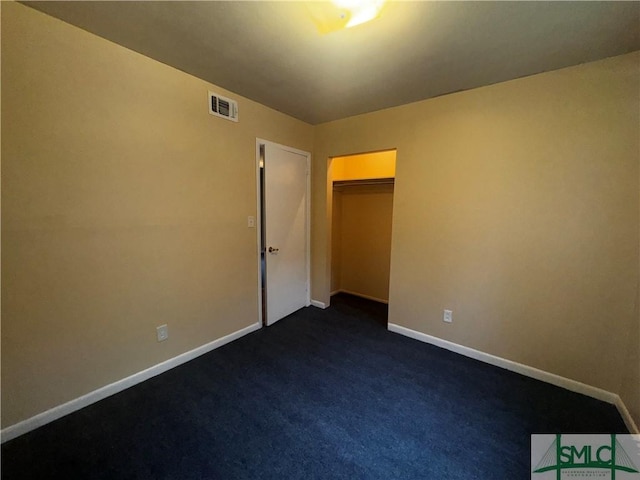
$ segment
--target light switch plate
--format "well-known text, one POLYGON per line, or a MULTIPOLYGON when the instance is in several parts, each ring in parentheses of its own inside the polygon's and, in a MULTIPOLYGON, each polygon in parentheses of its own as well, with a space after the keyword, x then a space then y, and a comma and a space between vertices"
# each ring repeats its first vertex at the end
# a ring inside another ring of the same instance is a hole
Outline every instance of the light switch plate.
POLYGON ((157 327, 157 341, 160 342, 164 341, 168 339, 168 327, 166 324, 157 327))

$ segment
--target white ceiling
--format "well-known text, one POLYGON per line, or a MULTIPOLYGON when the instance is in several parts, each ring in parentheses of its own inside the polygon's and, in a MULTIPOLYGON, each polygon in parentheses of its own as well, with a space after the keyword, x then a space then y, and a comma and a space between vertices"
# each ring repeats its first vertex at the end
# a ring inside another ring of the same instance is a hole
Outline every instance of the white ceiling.
POLYGON ((162 62, 309 123, 315 124, 612 56, 640 50, 640 2, 392 2, 387 4, 378 20, 354 28, 322 35, 317 31, 305 2, 145 1, 112 2, 90 1, 46 2, 23 3, 162 62))

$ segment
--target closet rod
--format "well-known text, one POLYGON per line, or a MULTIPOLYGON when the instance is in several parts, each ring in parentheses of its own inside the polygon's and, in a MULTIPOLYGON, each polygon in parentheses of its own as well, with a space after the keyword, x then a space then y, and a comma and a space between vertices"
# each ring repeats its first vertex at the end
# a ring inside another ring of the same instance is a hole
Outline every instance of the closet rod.
POLYGON ((356 186, 382 185, 393 185, 396 179, 393 178, 382 178, 378 179, 371 179, 355 180, 351 180, 333 181, 333 187, 356 186))

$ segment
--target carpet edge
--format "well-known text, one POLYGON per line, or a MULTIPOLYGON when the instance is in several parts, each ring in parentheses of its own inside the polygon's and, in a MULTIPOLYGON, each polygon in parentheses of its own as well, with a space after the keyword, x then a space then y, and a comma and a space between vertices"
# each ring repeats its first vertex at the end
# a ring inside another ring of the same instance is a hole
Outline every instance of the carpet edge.
POLYGON ((196 348, 171 358, 146 369, 107 385, 81 396, 2 429, 0 433, 0 443, 4 443, 90 405, 176 367, 257 330, 263 326, 257 322, 246 327, 196 348))
POLYGON ((457 353, 483 362, 501 368, 560 387, 573 392, 578 393, 615 405, 630 433, 640 433, 638 428, 621 398, 618 394, 543 370, 490 354, 411 329, 390 322, 387 329, 392 332, 457 353))

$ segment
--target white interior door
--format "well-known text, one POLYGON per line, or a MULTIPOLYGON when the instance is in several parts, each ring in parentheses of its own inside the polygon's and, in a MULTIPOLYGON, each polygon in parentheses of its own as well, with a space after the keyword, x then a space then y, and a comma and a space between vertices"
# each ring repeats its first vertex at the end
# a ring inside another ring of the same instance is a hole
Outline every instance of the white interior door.
POLYGON ((266 282, 266 324, 270 325, 301 308, 309 305, 308 242, 308 172, 309 154, 266 142, 264 162, 264 210, 266 282))

